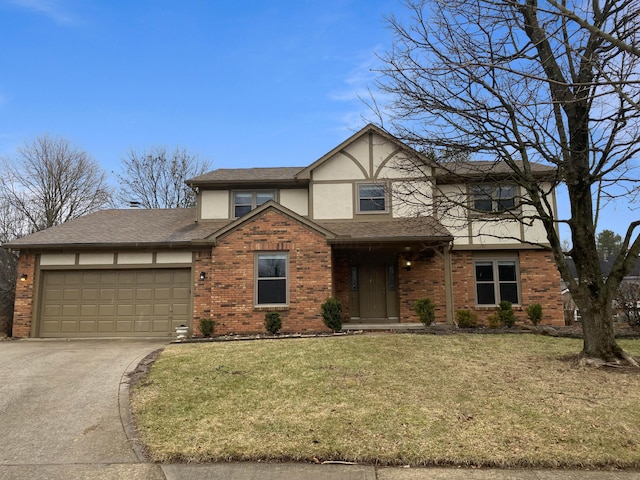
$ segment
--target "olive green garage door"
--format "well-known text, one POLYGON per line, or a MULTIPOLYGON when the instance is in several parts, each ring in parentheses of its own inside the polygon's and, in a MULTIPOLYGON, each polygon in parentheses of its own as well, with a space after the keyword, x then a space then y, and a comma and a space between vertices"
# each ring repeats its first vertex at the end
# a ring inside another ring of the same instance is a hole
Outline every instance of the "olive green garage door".
POLYGON ((38 337, 167 336, 176 331, 175 327, 181 324, 188 325, 190 306, 190 269, 139 269, 135 270, 89 270, 43 271, 39 330, 38 337))

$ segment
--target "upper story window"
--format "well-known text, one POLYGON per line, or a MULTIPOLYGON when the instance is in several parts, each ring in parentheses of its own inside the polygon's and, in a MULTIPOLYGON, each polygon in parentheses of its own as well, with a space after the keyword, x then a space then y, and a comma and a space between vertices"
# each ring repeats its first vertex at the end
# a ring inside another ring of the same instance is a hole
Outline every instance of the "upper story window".
POLYGON ((275 200, 276 196, 276 192, 273 190, 267 190, 263 191, 242 191, 234 192, 233 197, 233 206, 234 218, 238 218, 270 200, 275 200))
POLYGON ((386 199, 385 188, 383 185, 375 184, 358 184, 358 213, 382 213, 387 212, 387 203, 386 199))
POLYGON ((499 186, 493 185, 476 185, 472 187, 472 194, 473 210, 481 212, 502 212, 513 209, 516 205, 516 188, 512 185, 503 185, 499 186))

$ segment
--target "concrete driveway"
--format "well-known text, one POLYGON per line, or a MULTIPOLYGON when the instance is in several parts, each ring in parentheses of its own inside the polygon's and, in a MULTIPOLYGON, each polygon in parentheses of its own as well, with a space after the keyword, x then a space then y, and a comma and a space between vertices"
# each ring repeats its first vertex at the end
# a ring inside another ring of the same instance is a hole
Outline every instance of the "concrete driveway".
MULTIPOLYGON (((121 416, 120 397, 126 400, 126 395, 119 396, 120 390, 129 388, 126 373, 132 370, 143 357, 169 342, 161 340, 110 340, 25 340, 0 342, 0 479, 16 479, 97 478, 106 479, 115 478, 165 479, 158 465, 141 463, 128 440, 121 416)), ((122 404, 122 410, 126 421, 128 406, 122 404)))

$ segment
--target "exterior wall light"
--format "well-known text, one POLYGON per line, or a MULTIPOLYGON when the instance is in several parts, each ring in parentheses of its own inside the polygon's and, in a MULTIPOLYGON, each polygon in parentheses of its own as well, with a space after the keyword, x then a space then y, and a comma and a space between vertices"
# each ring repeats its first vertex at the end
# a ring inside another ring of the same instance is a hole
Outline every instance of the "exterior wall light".
POLYGON ((411 259, 407 258, 405 261, 405 269, 408 271, 410 271, 412 267, 412 263, 411 259))
POLYGON ((199 279, 202 281, 204 281, 206 278, 206 271, 205 273, 204 271, 200 273, 199 279))
POLYGON ((25 281, 26 281, 28 277, 26 273, 23 273, 20 277, 20 281, 24 282, 25 281))

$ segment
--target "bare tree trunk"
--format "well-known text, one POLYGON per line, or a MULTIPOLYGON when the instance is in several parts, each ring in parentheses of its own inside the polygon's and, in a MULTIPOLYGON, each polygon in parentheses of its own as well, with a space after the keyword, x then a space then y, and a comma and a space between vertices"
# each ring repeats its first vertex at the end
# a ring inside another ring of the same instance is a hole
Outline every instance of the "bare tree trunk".
POLYGON ((585 358, 598 358, 608 361, 625 358, 622 350, 615 339, 612 318, 612 310, 610 306, 606 304, 593 304, 583 306, 577 302, 579 308, 582 316, 583 330, 583 349, 580 355, 585 358))

